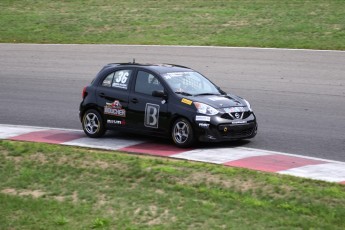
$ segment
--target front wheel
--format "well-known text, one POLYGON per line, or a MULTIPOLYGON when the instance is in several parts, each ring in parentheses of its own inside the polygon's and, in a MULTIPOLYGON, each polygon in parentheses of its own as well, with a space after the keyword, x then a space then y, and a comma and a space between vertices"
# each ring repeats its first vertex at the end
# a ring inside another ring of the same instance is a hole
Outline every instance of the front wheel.
POLYGON ((189 121, 183 118, 180 118, 175 121, 171 131, 172 139, 177 146, 180 147, 187 148, 185 147, 190 147, 194 142, 194 135, 192 127, 189 121))
POLYGON ((86 135, 93 138, 100 137, 104 135, 106 130, 104 125, 103 120, 99 112, 95 111, 97 110, 89 109, 91 110, 86 111, 83 117, 82 123, 83 129, 86 135))

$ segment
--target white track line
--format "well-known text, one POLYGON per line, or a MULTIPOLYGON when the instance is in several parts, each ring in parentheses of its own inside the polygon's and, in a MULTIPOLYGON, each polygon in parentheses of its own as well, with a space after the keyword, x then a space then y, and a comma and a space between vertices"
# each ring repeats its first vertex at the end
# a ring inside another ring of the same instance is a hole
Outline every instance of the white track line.
POLYGON ((171 157, 176 158, 190 160, 220 164, 249 157, 258 156, 270 155, 272 153, 263 153, 262 151, 255 149, 246 149, 246 150, 237 147, 233 148, 229 148, 197 149, 177 154, 172 155, 171 157))
POLYGON ((326 163, 328 164, 310 165, 304 166, 296 168, 294 168, 277 172, 280 174, 290 175, 295 176, 307 178, 320 180, 332 182, 341 182, 345 181, 345 164, 343 163, 326 163))

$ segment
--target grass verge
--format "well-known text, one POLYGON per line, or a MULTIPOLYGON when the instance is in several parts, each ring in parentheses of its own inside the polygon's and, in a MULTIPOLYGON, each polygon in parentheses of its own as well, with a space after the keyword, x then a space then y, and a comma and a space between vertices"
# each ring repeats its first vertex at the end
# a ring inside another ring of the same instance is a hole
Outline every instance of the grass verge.
POLYGON ((37 143, 0 141, 0 229, 7 229, 212 229, 344 229, 345 203, 345 186, 336 184, 228 167, 217 165, 119 153, 37 143))
POLYGON ((126 0, 113 1, 109 0, 87 0, 83 1, 75 0, 62 1, 50 0, 1 0, 0 5, 0 42, 49 43, 98 43, 121 44, 154 44, 177 45, 203 45, 271 47, 325 49, 345 50, 345 2, 341 0, 315 0, 311 1, 287 0, 278 1, 274 0, 264 0, 244 1, 230 0, 206 1, 200 0, 186 1, 150 0, 146 1, 126 0))

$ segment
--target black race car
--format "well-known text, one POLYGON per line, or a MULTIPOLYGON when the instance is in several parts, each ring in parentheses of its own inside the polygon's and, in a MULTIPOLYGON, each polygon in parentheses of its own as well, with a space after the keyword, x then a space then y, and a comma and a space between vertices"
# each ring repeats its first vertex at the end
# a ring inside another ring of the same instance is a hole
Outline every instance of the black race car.
POLYGON ((257 132, 257 125, 256 118, 248 102, 243 98, 226 93, 201 74, 187 67, 170 64, 142 64, 134 63, 112 63, 103 67, 91 84, 83 89, 82 95, 83 99, 80 105, 80 118, 84 132, 90 137, 100 137, 109 129, 113 129, 162 137, 171 137, 175 144, 180 147, 189 147, 196 141, 214 142, 253 138, 257 132))

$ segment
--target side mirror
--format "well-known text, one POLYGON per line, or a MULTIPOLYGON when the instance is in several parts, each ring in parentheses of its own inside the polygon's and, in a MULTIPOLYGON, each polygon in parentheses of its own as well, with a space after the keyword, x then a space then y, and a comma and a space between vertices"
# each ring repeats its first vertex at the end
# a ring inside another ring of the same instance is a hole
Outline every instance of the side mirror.
POLYGON ((152 92, 152 96, 157 97, 165 98, 166 96, 165 92, 163 91, 156 91, 156 90, 152 92))

